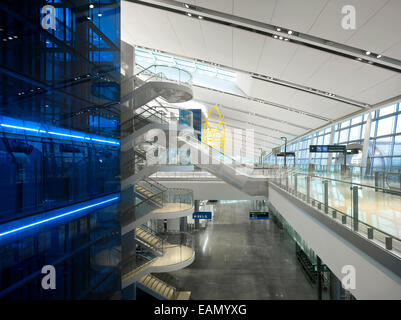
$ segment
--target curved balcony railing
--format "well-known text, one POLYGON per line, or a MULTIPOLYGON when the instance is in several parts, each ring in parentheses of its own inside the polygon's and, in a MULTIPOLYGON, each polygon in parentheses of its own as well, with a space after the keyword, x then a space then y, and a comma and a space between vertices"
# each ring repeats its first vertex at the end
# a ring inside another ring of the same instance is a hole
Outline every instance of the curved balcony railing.
POLYGON ((122 278, 123 281, 127 281, 129 278, 141 276, 152 271, 161 272, 163 268, 175 265, 179 265, 188 262, 193 261, 194 254, 194 236, 185 232, 175 232, 173 233, 169 232, 158 234, 158 236, 163 238, 163 256, 157 257, 153 255, 139 254, 137 253, 122 261, 120 265, 122 278))
POLYGON ((276 175, 270 175, 270 182, 311 206, 316 208, 324 214, 348 228, 396 255, 401 259, 401 236, 400 231, 401 223, 397 219, 398 214, 401 213, 400 200, 400 196, 381 192, 381 189, 373 186, 334 179, 327 177, 315 176, 297 172, 293 172, 289 174, 286 170, 276 170, 276 175))
POLYGON ((189 189, 179 188, 168 188, 163 194, 163 199, 164 203, 173 203, 191 205, 193 204, 193 191, 189 189))
POLYGON ((122 224, 127 225, 135 221, 152 212, 156 214, 161 214, 161 219, 163 213, 167 213, 180 212, 191 209, 193 206, 193 191, 188 189, 182 189, 170 188, 159 192, 148 198, 123 209, 122 218, 122 224))
POLYGON ((192 75, 187 71, 174 66, 160 65, 152 65, 146 68, 141 67, 140 65, 136 64, 135 67, 135 77, 136 77, 145 82, 154 81, 164 81, 173 82, 184 85, 188 86, 192 86, 192 75))

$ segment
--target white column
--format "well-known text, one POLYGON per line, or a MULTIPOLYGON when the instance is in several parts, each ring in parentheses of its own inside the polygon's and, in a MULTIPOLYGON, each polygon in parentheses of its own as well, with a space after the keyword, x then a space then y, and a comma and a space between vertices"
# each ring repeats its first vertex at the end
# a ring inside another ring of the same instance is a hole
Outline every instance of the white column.
MULTIPOLYGON (((335 126, 332 126, 331 129, 330 139, 329 144, 332 145, 333 145, 335 132, 335 126)), ((331 166, 332 160, 332 153, 330 153, 328 154, 327 171, 328 171, 331 166)))
MULTIPOLYGON (((315 133, 311 134, 311 137, 309 145, 312 145, 313 143, 313 141, 315 133)), ((309 151, 308 160, 308 166, 310 163, 311 158, 311 154, 309 151)))
POLYGON ((371 113, 370 111, 367 116, 366 124, 365 127, 365 131, 363 139, 363 146, 362 153, 361 166, 362 168, 366 168, 367 163, 367 159, 369 150, 369 146, 371 127, 371 122, 372 118, 371 113))

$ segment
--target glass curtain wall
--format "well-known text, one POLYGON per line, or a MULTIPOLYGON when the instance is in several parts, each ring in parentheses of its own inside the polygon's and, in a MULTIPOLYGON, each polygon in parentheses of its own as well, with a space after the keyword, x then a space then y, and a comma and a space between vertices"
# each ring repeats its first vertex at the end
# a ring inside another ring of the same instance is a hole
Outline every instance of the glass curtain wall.
MULTIPOLYGON (((28 216, 32 217, 45 211, 64 207, 119 192, 119 159, 120 115, 119 111, 120 43, 120 4, 118 0, 20 0, 3 0, 0 4, 0 187, 0 224, 9 223, 28 216)), ((113 248, 117 245, 115 220, 118 215, 116 206, 112 206, 107 213, 109 223, 102 226, 100 213, 95 213, 72 221, 49 227, 10 243, 0 242, 0 295, 13 285, 20 286, 4 298, 22 298, 49 299, 55 298, 76 299, 88 297, 101 275, 111 275, 100 282, 107 285, 107 290, 99 290, 105 294, 118 290, 120 282, 115 265, 108 274, 107 263, 97 263, 94 258, 99 248, 113 248), (40 279, 35 276, 30 284, 24 280, 38 273, 43 265, 58 262, 61 289, 46 295, 40 288, 40 279)))
MULTIPOLYGON (((371 112, 371 123, 368 150, 368 157, 372 168, 388 171, 397 171, 401 170, 401 103, 395 103, 371 112)), ((312 135, 312 145, 326 145, 330 144, 331 130, 334 130, 333 144, 350 145, 360 145, 362 148, 365 133, 368 114, 363 114, 337 124, 332 127, 326 128, 304 137, 289 144, 288 151, 296 151, 296 162, 299 167, 311 163, 317 165, 328 165, 328 153, 313 153, 309 154, 309 146, 312 135)), ((351 156, 347 156, 347 163, 352 166, 361 166, 362 154, 361 153, 351 156)), ((270 154, 264 160, 265 164, 283 164, 283 159, 279 158, 276 160, 274 155, 270 154)), ((334 165, 343 163, 343 156, 338 154, 333 153, 331 165, 334 165)), ((281 153, 285 147, 281 147, 281 153)))

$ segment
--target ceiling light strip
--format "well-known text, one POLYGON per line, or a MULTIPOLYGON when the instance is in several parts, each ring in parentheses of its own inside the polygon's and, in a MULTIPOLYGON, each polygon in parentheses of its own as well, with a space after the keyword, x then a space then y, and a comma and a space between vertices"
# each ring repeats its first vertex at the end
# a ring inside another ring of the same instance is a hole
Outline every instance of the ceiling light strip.
POLYGON ((359 61, 368 63, 377 67, 387 69, 394 72, 401 73, 401 61, 396 59, 384 56, 380 54, 366 54, 367 50, 364 50, 321 38, 299 32, 293 30, 289 30, 269 24, 205 8, 188 4, 188 8, 184 6, 182 2, 171 0, 149 0, 145 1, 135 0, 127 0, 131 2, 147 6, 180 14, 185 14, 190 13, 194 17, 202 16, 203 20, 209 21, 260 34, 270 37, 276 36, 277 40, 282 40, 285 38, 294 43, 354 60, 360 57, 359 61))
POLYGON ((275 107, 282 109, 302 115, 307 116, 321 120, 327 122, 331 121, 333 120, 313 113, 290 107, 280 104, 269 101, 262 99, 247 96, 243 96, 236 94, 228 92, 210 88, 198 85, 193 85, 194 87, 198 87, 204 89, 221 93, 248 100, 256 102, 265 104, 270 106, 275 107))

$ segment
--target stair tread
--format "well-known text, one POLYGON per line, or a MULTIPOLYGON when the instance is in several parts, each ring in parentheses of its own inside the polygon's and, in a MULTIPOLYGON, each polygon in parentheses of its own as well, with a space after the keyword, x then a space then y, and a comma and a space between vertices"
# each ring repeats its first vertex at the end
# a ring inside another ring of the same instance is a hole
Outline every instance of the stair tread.
POLYGON ((178 294, 177 295, 176 300, 189 300, 191 295, 191 291, 180 291, 176 293, 178 294))

